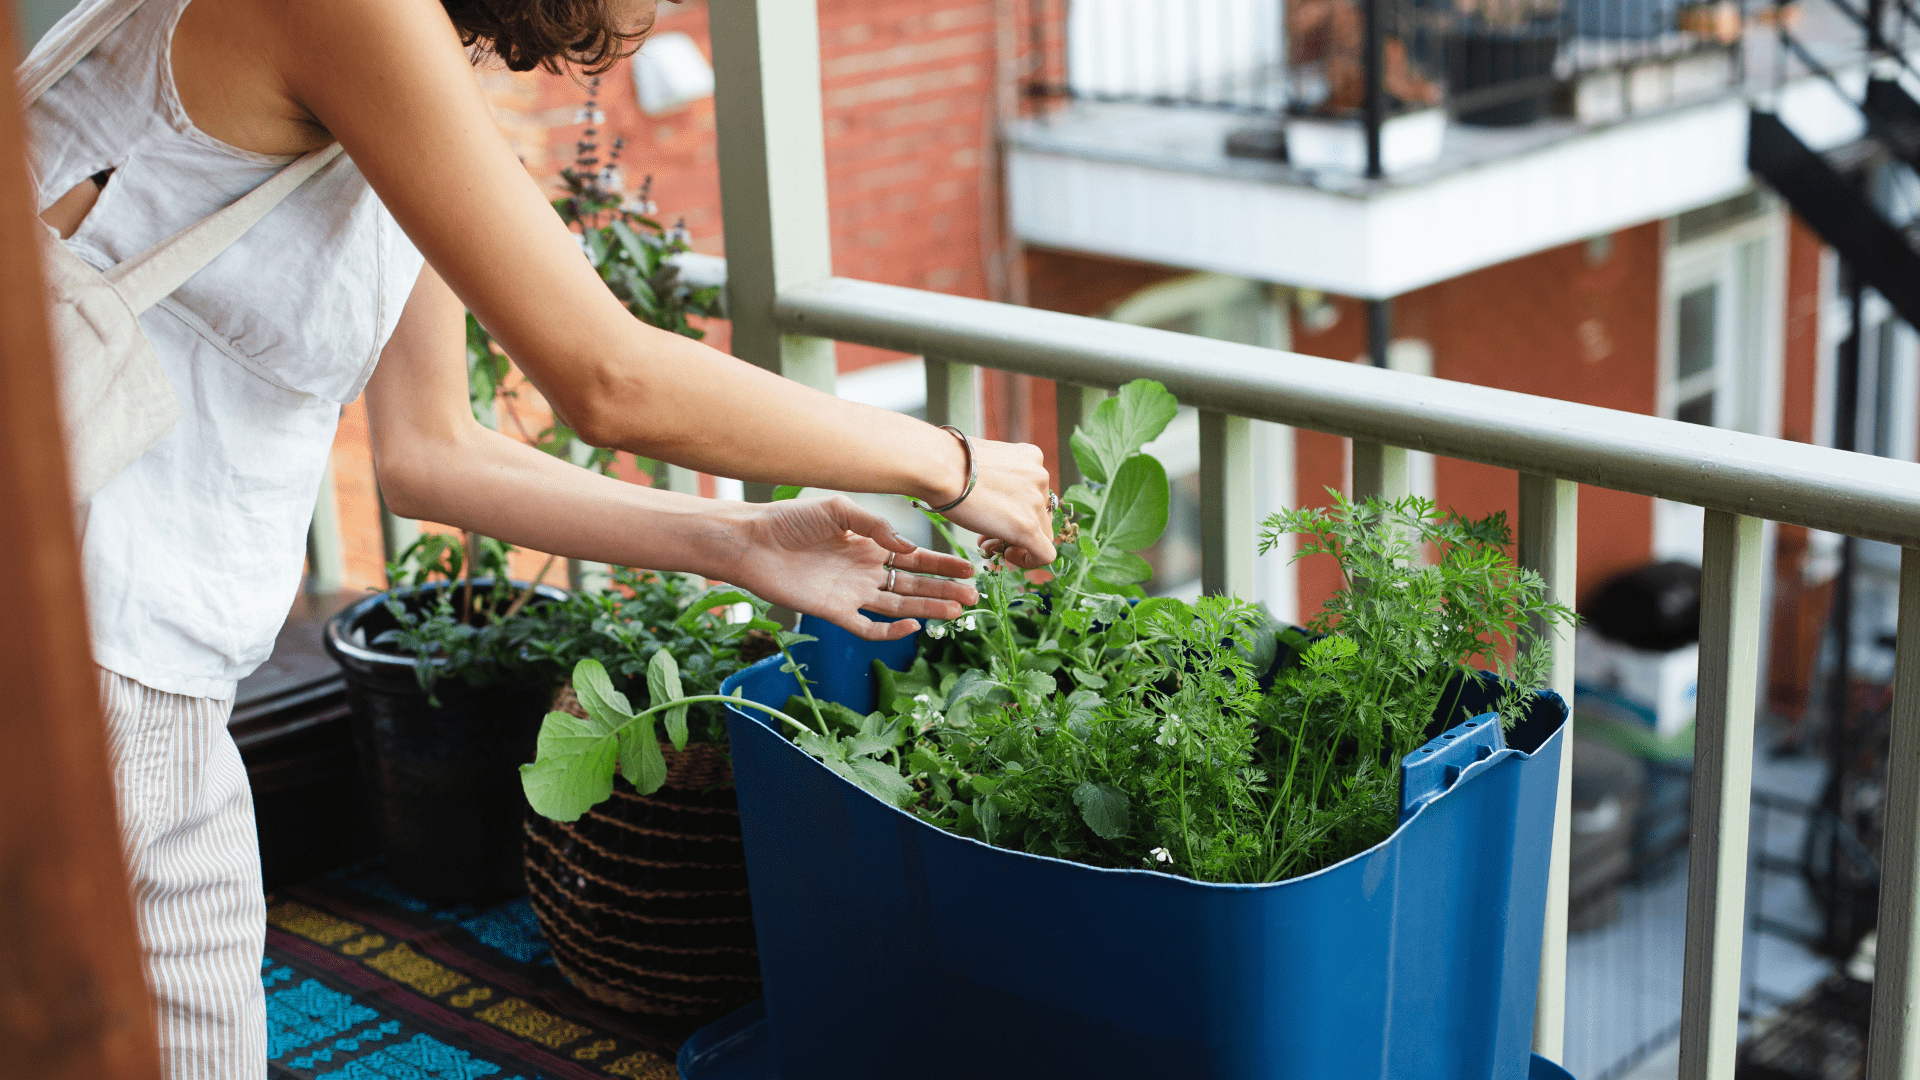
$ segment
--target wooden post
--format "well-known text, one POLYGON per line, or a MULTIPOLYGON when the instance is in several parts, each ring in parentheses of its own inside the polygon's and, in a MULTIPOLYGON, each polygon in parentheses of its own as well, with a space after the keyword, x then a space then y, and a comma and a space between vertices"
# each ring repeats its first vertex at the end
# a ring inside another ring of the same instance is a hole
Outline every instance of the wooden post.
POLYGON ((1735 1071, 1742 957, 1761 590, 1761 520, 1708 509, 1705 515, 1697 708, 1678 1075, 1683 1080, 1732 1080, 1735 1071))
MULTIPOLYGON (((9 617, 0 621, 0 677, 8 702, 0 712, 0 757, 8 772, 0 788, 0 1061, 0 1080, 159 1080, 160 1070, 119 841, 96 672, 91 661, 79 562, 44 307, 44 292, 17 100, 10 92, 0 104, 0 508, 0 550, 10 555, 9 617)), ((0 3, 0 55, 14 55, 14 5, 0 3)))

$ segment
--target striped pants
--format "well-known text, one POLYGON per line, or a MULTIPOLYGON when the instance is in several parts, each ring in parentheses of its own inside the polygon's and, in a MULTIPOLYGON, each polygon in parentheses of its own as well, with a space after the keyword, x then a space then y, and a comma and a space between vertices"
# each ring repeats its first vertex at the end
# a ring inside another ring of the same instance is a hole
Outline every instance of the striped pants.
POLYGON ((166 694, 105 670, 100 676, 122 840, 139 927, 146 977, 154 1009, 166 1080, 262 1080, 266 1074, 267 1045, 264 996, 260 975, 264 946, 265 906, 251 795, 244 766, 226 726, 232 701, 166 694))

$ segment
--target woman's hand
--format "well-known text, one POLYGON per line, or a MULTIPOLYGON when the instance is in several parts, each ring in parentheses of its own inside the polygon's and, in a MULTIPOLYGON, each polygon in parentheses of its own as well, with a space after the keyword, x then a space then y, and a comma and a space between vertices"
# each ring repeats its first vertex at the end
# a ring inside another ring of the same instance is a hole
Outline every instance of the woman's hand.
POLYGON ((954 579, 970 577, 975 570, 966 559, 919 548, 898 534, 887 520, 867 511, 842 495, 828 498, 786 501, 753 507, 738 568, 725 579, 765 599, 808 615, 823 618, 870 641, 896 640, 916 631, 922 618, 954 619, 979 598, 974 587, 954 579), (862 610, 897 618, 891 623, 875 622, 861 614, 862 610))
POLYGON ((1053 538, 1050 477, 1038 446, 971 439, 979 476, 973 492, 944 516, 959 526, 981 535, 981 548, 1001 555, 1012 565, 1032 569, 1051 563, 1056 556, 1053 538))

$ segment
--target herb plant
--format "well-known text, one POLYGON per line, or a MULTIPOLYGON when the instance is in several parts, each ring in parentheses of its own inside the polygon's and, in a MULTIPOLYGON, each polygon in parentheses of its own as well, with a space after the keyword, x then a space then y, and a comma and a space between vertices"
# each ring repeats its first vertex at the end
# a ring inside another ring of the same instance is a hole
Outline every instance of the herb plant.
MULTIPOLYGON (((1143 593, 1151 569, 1139 555, 1166 527, 1169 491, 1165 470, 1143 449, 1176 414, 1175 399, 1157 384, 1140 380, 1102 404, 1070 443, 1086 482, 1069 488, 1055 519, 1061 555, 1043 578, 992 562, 976 579, 982 601, 957 621, 929 623, 918 657, 904 673, 875 664, 879 709, 865 716, 813 697, 804 670, 787 654, 802 691, 777 708, 734 699, 777 720, 800 748, 852 783, 932 824, 993 844, 1102 866, 1149 868, 1220 882, 1273 882, 1326 867, 1383 840, 1398 825, 1400 761, 1436 731, 1468 719, 1464 690, 1472 679, 1504 678, 1498 709, 1507 726, 1518 720, 1548 671, 1540 629, 1573 619, 1566 608, 1546 602, 1540 577, 1513 564, 1504 516, 1472 520, 1417 498, 1355 503, 1334 492, 1332 506, 1272 516, 1263 525, 1264 551, 1290 533, 1304 537, 1294 558, 1332 557, 1344 584, 1304 628, 1281 628, 1244 599, 1205 596, 1191 602, 1143 593)), ((536 810, 578 812, 629 759, 618 740, 644 717, 613 709, 589 735, 556 720, 555 741, 527 775, 536 810)))
MULTIPOLYGON (((574 163, 559 173, 567 194, 551 203, 609 289, 637 320, 697 340, 706 335, 692 320, 720 315, 720 288, 691 286, 683 279, 675 257, 691 250, 684 222, 664 227, 650 198, 652 177, 644 178, 637 193, 627 194, 619 159, 625 140, 615 138, 603 162, 599 138, 604 116, 596 100, 600 81, 595 77, 577 119, 587 125, 577 143, 574 163)), ((470 396, 476 417, 493 427, 496 400, 516 393, 505 386, 512 365, 476 317, 468 314, 466 338, 470 396)), ((538 433, 522 432, 538 448, 613 475, 617 455, 614 450, 584 447, 569 428, 557 421, 538 433)), ((642 472, 655 473, 657 463, 634 456, 642 472)))

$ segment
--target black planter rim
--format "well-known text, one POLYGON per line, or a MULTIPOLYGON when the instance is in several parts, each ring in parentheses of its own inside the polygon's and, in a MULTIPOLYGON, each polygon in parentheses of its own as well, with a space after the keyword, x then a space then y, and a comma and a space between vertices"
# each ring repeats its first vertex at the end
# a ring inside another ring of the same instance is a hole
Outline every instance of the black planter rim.
MULTIPOLYGON (((384 651, 354 643, 351 638, 354 629, 372 614, 383 609, 388 598, 404 598, 465 586, 465 579, 454 583, 437 582, 375 593, 358 601, 331 617, 324 626, 323 647, 350 677, 386 677, 403 676, 410 682, 414 680, 414 657, 384 651)), ((570 594, 556 587, 543 584, 536 589, 536 597, 552 602, 565 601, 570 594)), ((471 582, 476 589, 491 588, 493 577, 477 577, 471 582)), ((524 581, 510 581, 515 590, 524 590, 529 583, 524 581)), ((446 666, 446 658, 436 658, 429 662, 438 667, 446 666)))

